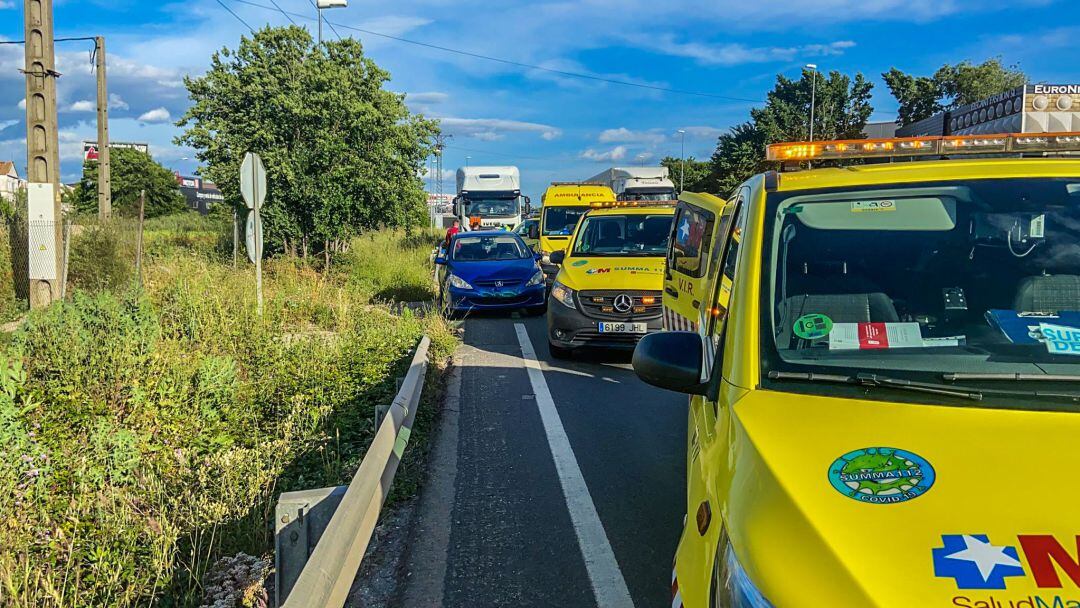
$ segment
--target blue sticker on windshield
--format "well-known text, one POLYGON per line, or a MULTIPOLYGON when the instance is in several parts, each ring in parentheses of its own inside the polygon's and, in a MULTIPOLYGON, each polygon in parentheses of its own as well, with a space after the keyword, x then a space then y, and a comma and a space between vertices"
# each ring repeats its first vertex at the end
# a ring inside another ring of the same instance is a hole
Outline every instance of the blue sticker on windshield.
POLYGON ((912 452, 888 447, 873 447, 853 451, 839 458, 830 466, 828 475, 831 484, 839 492, 857 501, 875 504, 889 504, 905 502, 918 497, 930 490, 936 478, 935 470, 928 461, 912 452))
POLYGON ((1074 355, 1080 356, 1080 328, 1044 323, 1040 323, 1039 327, 1048 349, 1051 354, 1074 355))

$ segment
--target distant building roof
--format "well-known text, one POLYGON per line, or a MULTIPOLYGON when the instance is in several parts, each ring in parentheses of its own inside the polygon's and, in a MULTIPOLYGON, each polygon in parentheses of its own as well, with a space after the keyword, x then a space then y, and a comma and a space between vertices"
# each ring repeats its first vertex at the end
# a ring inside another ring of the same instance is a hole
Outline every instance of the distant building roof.
POLYGON ((18 174, 15 165, 13 161, 0 161, 0 175, 8 175, 13 174, 18 178, 18 174))
POLYGON ((885 122, 877 122, 867 123, 863 130, 863 132, 868 139, 886 139, 895 137, 897 126, 896 121, 889 121, 885 122))

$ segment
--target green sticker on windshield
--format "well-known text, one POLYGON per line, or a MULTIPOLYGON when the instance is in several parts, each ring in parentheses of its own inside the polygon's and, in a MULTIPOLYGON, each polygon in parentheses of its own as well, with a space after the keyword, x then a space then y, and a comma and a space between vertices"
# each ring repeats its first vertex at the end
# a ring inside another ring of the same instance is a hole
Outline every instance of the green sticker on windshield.
POLYGON ((797 337, 808 340, 813 340, 823 338, 827 336, 832 332, 834 325, 832 320, 827 316, 823 314, 810 314, 799 318, 795 323, 794 328, 794 332, 797 337))

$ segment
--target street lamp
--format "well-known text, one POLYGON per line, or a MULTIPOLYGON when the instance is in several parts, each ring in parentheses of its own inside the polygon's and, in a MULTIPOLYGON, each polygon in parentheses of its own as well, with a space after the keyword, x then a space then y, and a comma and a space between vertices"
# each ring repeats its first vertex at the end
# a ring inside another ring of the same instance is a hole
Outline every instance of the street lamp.
POLYGON ((640 166, 644 166, 646 158, 647 158, 645 154, 640 154, 637 156, 637 160, 639 160, 640 164, 640 166))
POLYGON ((348 5, 348 0, 317 0, 318 26, 318 36, 319 44, 322 44, 323 40, 322 28, 323 22, 322 11, 331 8, 346 8, 348 5))
POLYGON ((809 142, 813 142, 814 138, 815 104, 816 106, 816 86, 817 64, 807 64, 805 67, 812 70, 812 95, 810 113, 809 138, 809 142))
POLYGON ((467 156, 465 157, 466 163, 466 167, 470 167, 471 156, 467 156))
POLYGON ((680 193, 684 190, 685 168, 685 140, 686 130, 680 128, 677 132, 681 138, 680 172, 680 184, 679 189, 680 193))

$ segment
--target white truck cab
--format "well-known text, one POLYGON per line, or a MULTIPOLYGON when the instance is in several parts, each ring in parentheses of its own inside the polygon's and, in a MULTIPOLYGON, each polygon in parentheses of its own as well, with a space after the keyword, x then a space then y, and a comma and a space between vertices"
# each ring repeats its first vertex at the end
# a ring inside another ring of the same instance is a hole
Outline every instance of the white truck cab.
POLYGON ((677 199, 676 188, 670 177, 668 167, 633 167, 631 168, 612 168, 586 181, 608 186, 614 191, 619 201, 671 201, 677 199))
POLYGON ((521 195, 520 173, 517 167, 465 167, 457 169, 457 195, 454 201, 454 215, 461 220, 464 230, 500 228, 510 229, 521 223, 524 215, 528 213, 531 201, 521 195))

